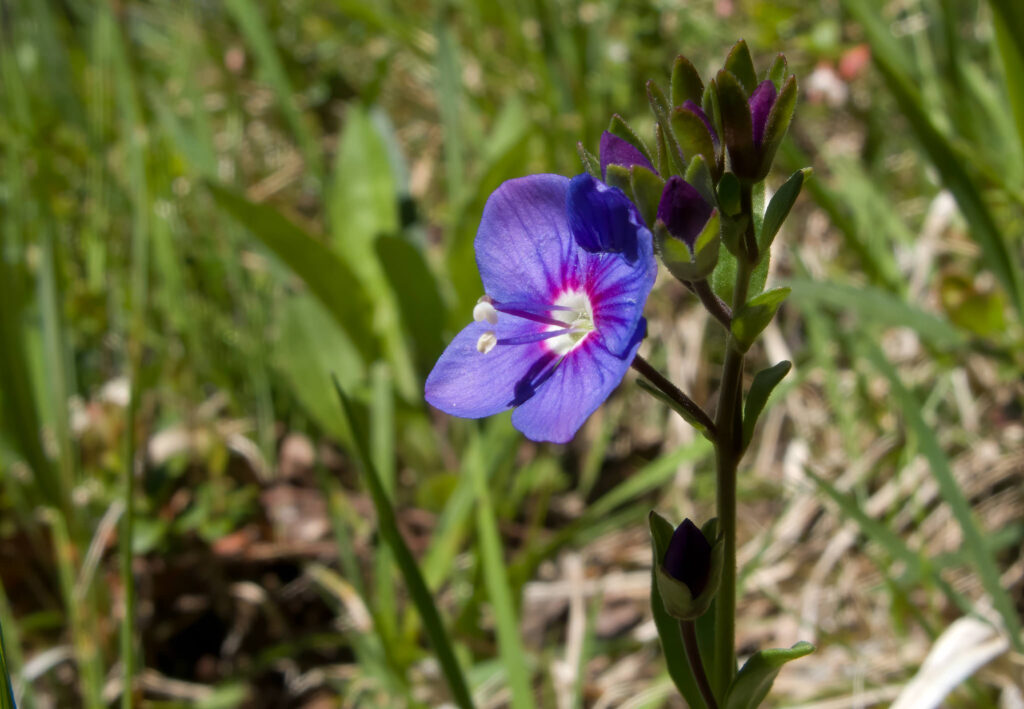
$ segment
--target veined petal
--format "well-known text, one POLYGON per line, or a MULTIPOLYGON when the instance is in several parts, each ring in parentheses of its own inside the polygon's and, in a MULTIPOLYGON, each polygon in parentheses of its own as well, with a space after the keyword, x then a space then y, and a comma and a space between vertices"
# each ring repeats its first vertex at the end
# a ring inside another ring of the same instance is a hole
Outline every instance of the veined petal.
POLYGON ((628 168, 634 165, 640 165, 656 173, 658 172, 640 150, 622 138, 608 131, 604 131, 600 139, 599 150, 599 157, 602 178, 606 176, 606 171, 609 164, 619 165, 628 168))
POLYGON ((646 229, 634 204, 618 188, 609 186, 587 174, 575 176, 570 183, 567 202, 570 228, 577 245, 589 253, 602 252, 621 253, 631 262, 636 260, 638 252, 638 234, 646 229))
POLYGON ((570 440, 586 420, 604 401, 621 381, 630 365, 642 338, 644 323, 640 323, 631 349, 624 358, 607 351, 598 338, 588 338, 576 349, 565 356, 542 385, 538 387, 535 394, 513 412, 512 421, 515 427, 531 440, 564 443, 570 440))
POLYGON ((657 274, 657 264, 653 253, 652 236, 645 228, 637 240, 637 259, 632 264, 618 254, 584 254, 585 281, 593 310, 594 324, 597 336, 611 353, 617 356, 624 356, 633 346, 633 337, 642 318, 643 309, 657 274))
POLYGON ((509 180, 498 187, 486 203, 474 245, 478 266, 486 293, 499 301, 534 301, 551 297, 559 290, 559 275, 573 243, 565 208, 569 179, 563 176, 542 174, 509 180))
POLYGON ((544 332, 546 326, 538 323, 499 316, 498 324, 493 326, 486 322, 473 322, 461 331, 447 347, 428 376, 425 385, 425 399, 433 406, 449 414, 467 418, 481 418, 504 411, 531 396, 538 379, 556 358, 544 341, 518 345, 496 345, 486 353, 478 352, 477 341, 485 333, 493 331, 498 340, 526 337, 544 332))

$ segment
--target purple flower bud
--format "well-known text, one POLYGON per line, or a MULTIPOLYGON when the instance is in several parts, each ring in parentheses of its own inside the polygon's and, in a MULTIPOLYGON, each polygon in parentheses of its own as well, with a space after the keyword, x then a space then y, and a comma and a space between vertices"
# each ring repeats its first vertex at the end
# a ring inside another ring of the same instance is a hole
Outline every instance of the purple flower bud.
POLYGON ((770 80, 765 80, 758 85, 750 97, 749 102, 751 113, 753 140, 755 147, 760 148, 762 144, 765 129, 770 111, 777 98, 777 93, 774 83, 770 80))
POLYGON ((670 235, 684 242, 693 251, 697 238, 711 217, 713 207, 707 203, 694 187, 678 176, 671 176, 664 186, 656 217, 664 223, 670 235))
POLYGON ((666 573, 687 586, 696 599, 708 584, 711 570, 711 545, 697 526, 690 519, 686 519, 674 530, 663 560, 663 567, 666 573))
POLYGON ((658 174, 653 166, 640 150, 625 140, 605 130, 601 137, 599 147, 599 155, 602 178, 606 177, 606 171, 609 164, 620 165, 628 169, 634 165, 640 165, 658 174))
POLYGON ((717 149, 719 142, 719 137, 709 118, 700 106, 691 100, 686 100, 681 106, 700 118, 707 128, 711 136, 713 143, 717 149))

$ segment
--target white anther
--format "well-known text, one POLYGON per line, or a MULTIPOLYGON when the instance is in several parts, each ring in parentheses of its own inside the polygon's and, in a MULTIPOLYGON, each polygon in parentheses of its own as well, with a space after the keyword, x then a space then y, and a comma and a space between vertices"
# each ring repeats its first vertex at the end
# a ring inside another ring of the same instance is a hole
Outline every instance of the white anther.
POLYGON ((490 297, 485 295, 479 299, 473 310, 473 315, 474 321, 479 322, 485 321, 492 325, 496 325, 498 320, 498 314, 492 303, 490 297))
POLYGON ((476 346, 479 353, 485 354, 492 350, 497 343, 497 339, 496 334, 492 331, 486 331, 478 339, 476 346))

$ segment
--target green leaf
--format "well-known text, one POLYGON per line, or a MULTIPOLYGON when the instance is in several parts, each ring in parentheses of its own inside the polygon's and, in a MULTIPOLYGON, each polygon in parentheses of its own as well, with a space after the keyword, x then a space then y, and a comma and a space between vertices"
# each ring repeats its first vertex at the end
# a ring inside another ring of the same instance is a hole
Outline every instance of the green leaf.
POLYGON ((731 326, 731 333, 740 346, 745 350, 749 348, 772 319, 780 306, 790 293, 790 288, 784 287, 764 292, 748 301, 734 314, 731 326))
POLYGON ((334 384, 354 446, 354 453, 363 471, 377 515, 378 533, 395 555, 395 559, 404 578, 410 595, 419 613, 455 703, 463 709, 472 709, 474 705, 461 667, 458 662, 450 639, 445 629, 431 593, 425 583, 419 568, 398 527, 395 513, 379 476, 371 461, 367 447, 367 437, 362 430, 351 402, 335 378, 334 384))
POLYGON ((991 0, 990 3, 994 11, 992 17, 996 42, 1002 64, 1005 85, 1014 119, 1020 150, 1024 150, 1024 36, 1020 30, 1024 25, 1024 7, 1016 0, 991 0))
POLYGON ((811 168, 805 168, 795 172, 773 196, 765 212, 763 221, 758 236, 758 244, 760 252, 765 253, 770 249, 774 239, 796 200, 802 188, 804 181, 811 173, 811 168))
POLYGON ((689 163, 684 179, 699 192, 708 204, 716 204, 718 199, 711 173, 707 163, 702 155, 696 155, 689 163))
POLYGON ((609 126, 608 131, 614 135, 624 140, 640 151, 653 165, 652 157, 650 152, 643 140, 639 137, 619 114, 613 114, 609 126))
POLYGON ((675 107, 671 113, 671 123, 685 160, 690 161, 696 156, 703 156, 708 165, 716 165, 716 155, 712 138, 703 120, 690 110, 683 107, 675 107))
POLYGON ((680 281, 689 282, 706 279, 714 270, 719 257, 720 248, 720 217, 715 209, 695 241, 693 253, 685 242, 670 235, 664 225, 659 221, 653 230, 656 251, 669 271, 680 281))
POLYGON ((659 176, 642 166, 635 165, 630 168, 630 185, 634 202, 637 206, 646 224, 652 224, 656 221, 658 209, 665 181, 659 176))
POLYGON ((15 709, 13 687, 11 682, 6 658, 7 654, 4 642, 3 630, 0 626, 0 709, 15 709))
POLYGON ((577 151, 584 169, 588 174, 597 179, 602 179, 599 159, 591 153, 584 147, 582 142, 577 142, 577 151))
POLYGON ((728 149, 733 173, 743 179, 753 180, 758 170, 758 155, 754 148, 752 128, 752 118, 747 96, 737 77, 725 70, 721 70, 716 77, 717 93, 724 135, 724 141, 728 149))
POLYGON ((670 90, 671 106, 680 107, 685 101, 690 100, 700 107, 704 90, 704 85, 699 73, 691 62, 686 57, 679 55, 674 61, 671 77, 670 90))
POLYGON ((784 360, 772 366, 760 371, 755 375, 745 402, 743 421, 743 447, 746 448, 752 438, 756 423, 772 392, 788 373, 793 365, 788 361, 784 360))
MULTIPOLYGON (((673 174, 682 175, 686 172, 681 149, 671 127, 669 112, 671 108, 663 90, 653 80, 649 80, 646 85, 648 100, 657 122, 661 129, 666 149, 666 168, 673 174)), ((659 170, 663 176, 667 176, 666 170, 659 170)))
POLYGON ((725 709, 756 709, 766 697, 776 677, 784 664, 790 661, 806 656, 815 650, 814 646, 801 640, 789 649, 771 649, 759 651, 752 655, 740 670, 729 689, 723 705, 725 709))
POLYGON ((618 188, 628 195, 631 191, 631 176, 630 169, 622 165, 613 164, 609 164, 606 168, 605 182, 610 186, 618 188))
POLYGON ((737 78, 748 96, 753 93, 757 85, 756 73, 751 55, 745 40, 740 39, 731 49, 725 60, 724 69, 737 78))
POLYGON ((375 353, 375 340, 371 328, 372 305, 362 289, 358 285, 359 281, 345 263, 327 247, 271 206, 252 202, 232 191, 209 182, 207 186, 218 206, 260 241, 301 279, 328 310, 366 360, 371 359, 375 353))
POLYGON ((652 510, 649 519, 653 542, 652 547, 651 606, 669 674, 677 688, 689 706, 695 709, 706 709, 707 705, 701 694, 689 665, 681 637, 678 621, 669 615, 659 592, 656 573, 663 557, 659 556, 658 548, 667 549, 668 543, 674 530, 670 523, 652 510))
POLYGON ((778 148, 786 134, 794 113, 797 94, 797 85, 795 76, 790 76, 783 86, 770 111, 766 122, 760 150, 760 166, 756 179, 763 179, 768 173, 778 148))

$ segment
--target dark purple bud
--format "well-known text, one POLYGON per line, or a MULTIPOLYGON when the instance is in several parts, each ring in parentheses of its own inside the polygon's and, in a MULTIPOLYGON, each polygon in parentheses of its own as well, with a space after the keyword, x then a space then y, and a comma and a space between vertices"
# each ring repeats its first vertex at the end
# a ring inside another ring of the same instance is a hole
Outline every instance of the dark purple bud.
POLYGON ((697 526, 690 519, 686 519, 674 530, 663 560, 663 567, 666 573, 687 586, 695 599, 707 585, 711 570, 711 545, 697 526))
POLYGON ((636 260, 639 248, 638 234, 647 230, 635 206, 620 189, 606 185, 588 174, 581 174, 573 178, 570 182, 567 198, 567 209, 571 231, 576 242, 583 249, 592 253, 622 253, 630 263, 636 260))
POLYGON ((687 100, 681 106, 699 117, 707 128, 711 136, 713 142, 716 147, 719 145, 719 137, 710 120, 701 107, 691 100, 687 100))
POLYGON ((599 148, 599 155, 602 177, 606 177, 606 171, 609 164, 620 165, 628 169, 634 165, 640 165, 658 174, 653 166, 640 150, 625 140, 608 131, 604 131, 601 136, 599 148))
POLYGON ((776 87, 771 80, 765 80, 759 84, 750 97, 749 102, 751 113, 753 140, 756 147, 760 148, 762 144, 765 128, 770 111, 775 102, 777 95, 776 87))
POLYGON ((693 251, 697 238, 707 223, 714 208, 707 203, 694 187, 678 176, 671 176, 664 186, 656 217, 664 223, 670 235, 683 241, 693 251))

